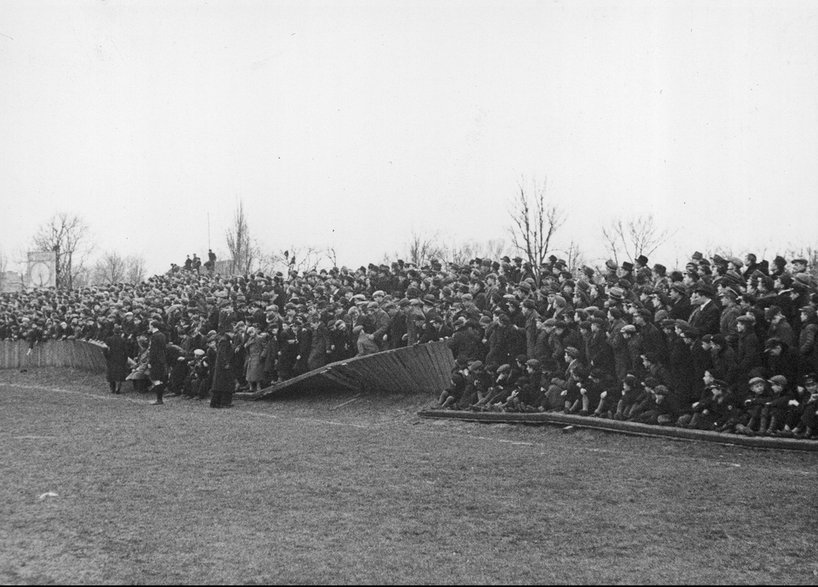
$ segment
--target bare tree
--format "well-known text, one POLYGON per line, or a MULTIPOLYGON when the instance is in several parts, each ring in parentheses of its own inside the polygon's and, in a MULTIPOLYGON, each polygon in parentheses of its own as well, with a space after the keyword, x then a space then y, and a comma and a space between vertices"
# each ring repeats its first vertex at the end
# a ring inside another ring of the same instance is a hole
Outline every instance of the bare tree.
POLYGON ((123 282, 126 274, 126 260, 115 252, 105 254, 95 265, 93 272, 93 280, 97 283, 111 284, 123 282))
POLYGON ((443 258, 449 262, 461 265, 467 263, 472 259, 480 257, 485 259, 496 260, 500 259, 503 255, 506 245, 502 239, 490 239, 486 241, 469 241, 459 244, 454 244, 444 247, 443 258))
POLYGON ((266 274, 270 274, 279 271, 285 274, 292 270, 300 272, 309 272, 317 269, 324 257, 334 263, 334 249, 323 251, 314 247, 301 248, 292 246, 286 250, 264 254, 258 254, 258 268, 266 274))
POLYGON ((572 239, 567 249, 560 252, 564 253, 568 271, 573 272, 585 263, 585 257, 578 244, 572 239))
POLYGON ((660 246, 669 240, 676 233, 665 229, 658 229, 652 215, 648 215, 627 219, 613 219, 609 225, 602 227, 602 236, 616 263, 619 264, 620 255, 633 260, 642 255, 649 256, 660 246))
POLYGON ((133 255, 126 257, 125 262, 126 266, 125 277, 125 281, 132 284, 137 284, 143 282, 147 276, 146 274, 145 261, 142 256, 133 255))
POLYGON ((8 259, 4 251, 0 250, 0 291, 4 290, 3 289, 5 278, 5 273, 7 269, 8 263, 8 259))
POLYGON ((407 262, 412 263, 419 267, 423 266, 434 258, 444 258, 446 252, 445 247, 440 244, 437 233, 431 235, 418 233, 413 231, 407 244, 407 262))
POLYGON ((328 247, 326 251, 326 256, 328 260, 332 267, 337 267, 337 253, 334 247, 328 247))
POLYGON ((88 227, 80 217, 62 212, 57 214, 41 227, 33 239, 33 244, 39 251, 56 251, 57 261, 57 273, 56 277, 57 287, 72 289, 75 285, 76 278, 82 272, 85 261, 92 248, 87 242, 88 236, 88 227))
POLYGON ((524 255, 531 267, 538 286, 541 280, 540 271, 541 266, 545 261, 549 252, 552 238, 557 231, 565 222, 565 214, 561 208, 555 204, 546 201, 546 182, 539 186, 534 180, 530 188, 526 188, 521 180, 518 195, 513 201, 510 213, 512 224, 510 231, 513 247, 524 255))
POLYGON ((243 209, 243 203, 240 199, 235 212, 232 226, 226 232, 226 236, 227 246, 233 260, 233 271, 239 273, 249 273, 257 254, 257 247, 253 245, 250 235, 250 231, 246 216, 243 209))

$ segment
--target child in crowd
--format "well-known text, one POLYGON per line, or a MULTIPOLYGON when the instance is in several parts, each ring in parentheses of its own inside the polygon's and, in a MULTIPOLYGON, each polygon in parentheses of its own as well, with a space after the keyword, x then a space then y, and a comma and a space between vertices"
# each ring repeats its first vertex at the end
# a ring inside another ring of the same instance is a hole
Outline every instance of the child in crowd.
POLYGON ((753 436, 760 431, 760 425, 762 421, 762 412, 766 404, 773 399, 771 391, 766 380, 760 377, 753 377, 749 382, 750 396, 744 402, 744 412, 739 423, 736 424, 735 429, 736 433, 753 436))
POLYGON ((444 409, 454 409, 456 405, 462 397, 466 384, 466 377, 468 373, 468 368, 466 360, 462 358, 458 358, 453 369, 449 387, 443 390, 439 398, 438 403, 439 408, 444 409))
POLYGON ((613 418, 617 420, 626 420, 631 418, 636 412, 640 404, 645 398, 644 392, 635 375, 629 373, 625 377, 622 382, 621 396, 617 403, 616 410, 613 418))

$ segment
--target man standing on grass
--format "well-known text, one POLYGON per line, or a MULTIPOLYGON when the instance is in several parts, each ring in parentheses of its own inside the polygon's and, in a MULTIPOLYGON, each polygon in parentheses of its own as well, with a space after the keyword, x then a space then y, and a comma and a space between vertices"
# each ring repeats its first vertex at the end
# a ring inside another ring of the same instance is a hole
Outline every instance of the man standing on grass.
POLYGON ((156 400, 151 404, 158 405, 163 405, 163 396, 168 372, 166 356, 167 339, 160 329, 161 324, 155 320, 149 324, 150 341, 149 348, 149 376, 152 383, 152 389, 156 394, 156 400))

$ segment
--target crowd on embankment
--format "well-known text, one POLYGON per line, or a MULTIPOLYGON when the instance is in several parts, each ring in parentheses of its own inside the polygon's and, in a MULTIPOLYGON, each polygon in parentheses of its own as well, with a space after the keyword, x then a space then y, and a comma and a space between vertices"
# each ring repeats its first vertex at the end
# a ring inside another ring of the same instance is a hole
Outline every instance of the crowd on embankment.
POLYGON ((419 268, 403 261, 366 267, 226 277, 180 267, 136 285, 121 284, 70 291, 50 289, 4 294, 0 298, 0 338, 23 338, 32 346, 45 339, 81 338, 103 340, 107 346, 109 383, 115 393, 128 378, 138 387, 152 387, 160 404, 164 393, 209 399, 214 407, 229 406, 236 389, 256 389, 291 378, 337 360, 446 338, 456 360, 451 384, 440 396, 440 407, 475 410, 538 411, 560 410, 585 415, 739 433, 809 437, 818 431, 816 283, 804 259, 760 261, 753 256, 709 259, 697 252, 682 270, 669 271, 660 264, 649 265, 645 257, 619 265, 611 261, 600 271, 585 266, 570 272, 564 261, 553 256, 536 271, 520 258, 474 259, 462 266, 434 261, 419 268))

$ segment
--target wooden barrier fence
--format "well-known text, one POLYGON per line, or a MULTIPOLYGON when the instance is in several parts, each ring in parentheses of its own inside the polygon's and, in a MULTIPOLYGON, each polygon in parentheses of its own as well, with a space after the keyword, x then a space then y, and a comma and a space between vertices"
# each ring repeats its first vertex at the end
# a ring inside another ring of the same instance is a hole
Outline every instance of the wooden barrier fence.
POLYGON ((67 367, 103 373, 106 369, 106 363, 103 353, 104 346, 101 342, 80 340, 64 340, 56 341, 50 340, 34 345, 29 352, 29 346, 27 342, 19 340, 0 340, 0 369, 24 369, 44 367, 67 367))
POLYGON ((252 399, 265 399, 286 390, 292 391, 308 389, 348 389, 356 391, 381 391, 407 393, 438 393, 449 384, 455 360, 445 340, 400 348, 334 362, 281 383, 277 383, 252 395, 252 399))

